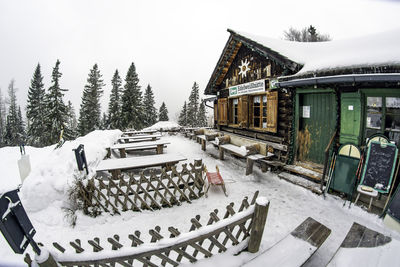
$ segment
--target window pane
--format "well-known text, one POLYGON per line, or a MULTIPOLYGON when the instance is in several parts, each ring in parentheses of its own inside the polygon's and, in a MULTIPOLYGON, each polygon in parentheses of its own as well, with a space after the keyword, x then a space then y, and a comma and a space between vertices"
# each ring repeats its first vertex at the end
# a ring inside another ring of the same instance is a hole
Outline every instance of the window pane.
POLYGON ((254 118, 254 127, 255 127, 259 128, 260 126, 260 119, 258 118, 254 118))
POLYGON ((260 96, 255 96, 253 99, 253 103, 258 103, 259 105, 260 101, 260 96))
POLYGON ((368 107, 377 108, 381 108, 382 106, 382 97, 367 97, 367 105, 368 107))
POLYGON ((381 127, 381 114, 368 113, 367 116, 367 127, 369 128, 380 129, 381 127))
POLYGON ((267 109, 264 105, 263 110, 263 117, 266 117, 267 115, 267 109))
POLYGON ((267 96, 263 96, 263 106, 266 106, 267 102, 267 96))
POLYGON ((254 110, 254 116, 255 116, 259 117, 260 115, 260 107, 256 107, 255 105, 254 110))
POLYGON ((382 109, 382 97, 367 97, 367 112, 366 127, 368 128, 377 129, 381 129, 382 121, 382 113, 381 115, 382 109))
POLYGON ((238 104, 238 99, 236 98, 237 99, 233 99, 233 104, 235 104, 233 105, 238 104))

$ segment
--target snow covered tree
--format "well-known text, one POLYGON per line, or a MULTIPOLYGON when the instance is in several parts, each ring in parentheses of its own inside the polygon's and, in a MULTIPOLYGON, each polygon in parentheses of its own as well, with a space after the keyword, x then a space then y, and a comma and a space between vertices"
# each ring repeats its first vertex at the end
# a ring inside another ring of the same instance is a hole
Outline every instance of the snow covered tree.
POLYGON ((192 90, 189 97, 189 102, 187 108, 187 121, 190 126, 193 127, 197 126, 198 113, 199 109, 199 87, 197 83, 195 81, 192 87, 192 90))
POLYGON ((144 112, 144 127, 148 127, 156 123, 157 121, 157 111, 154 105, 155 105, 154 95, 151 87, 149 83, 144 94, 143 104, 144 112))
POLYGON ((207 121, 206 114, 205 105, 203 101, 201 101, 201 103, 199 107, 198 119, 197 120, 198 124, 197 126, 203 127, 207 126, 207 121))
POLYGON ((116 70, 113 77, 111 81, 112 87, 111 92, 108 109, 108 128, 111 129, 120 129, 122 126, 121 105, 122 80, 120 78, 118 70, 116 70))
POLYGON ((290 27, 288 31, 284 31, 284 38, 285 40, 301 42, 315 42, 328 41, 332 40, 329 34, 320 34, 313 25, 308 26, 310 27, 306 27, 300 30, 298 30, 292 27, 290 27))
POLYGON ((8 114, 6 120, 6 124, 4 136, 4 142, 6 145, 13 146, 18 145, 24 142, 24 131, 21 111, 19 106, 17 105, 16 90, 18 90, 14 87, 15 81, 11 79, 8 89, 9 101, 9 105, 8 114))
POLYGON ((122 124, 122 128, 132 128, 138 130, 143 129, 143 114, 142 97, 142 93, 138 84, 139 80, 134 63, 132 62, 127 73, 125 80, 125 88, 123 92, 122 99, 122 117, 123 119, 122 124))
POLYGON ((169 120, 168 115, 168 111, 164 102, 163 101, 161 107, 160 105, 159 114, 159 121, 167 121, 169 120))
POLYGON ((58 59, 52 72, 51 86, 50 86, 46 95, 46 115, 44 120, 46 123, 46 131, 45 135, 47 140, 46 145, 54 144, 59 142, 60 137, 60 133, 63 131, 66 139, 70 139, 69 134, 69 129, 66 129, 67 121, 67 107, 63 100, 64 92, 69 90, 60 88, 59 80, 63 74, 59 70, 60 61, 58 59))
POLYGON ((179 116, 178 120, 178 124, 182 126, 186 126, 188 125, 187 114, 187 105, 186 101, 185 101, 179 116))
POLYGON ((70 133, 70 138, 72 139, 76 139, 74 138, 78 137, 78 131, 77 124, 78 126, 75 110, 71 102, 72 101, 68 101, 67 108, 67 127, 65 128, 69 129, 70 133))
POLYGON ((87 83, 84 88, 83 93, 78 122, 78 130, 79 134, 83 136, 90 132, 100 128, 101 124, 101 110, 100 99, 103 93, 102 87, 105 85, 103 82, 101 74, 97 64, 95 64, 92 69, 91 69, 87 79, 87 83))
POLYGON ((43 82, 43 77, 41 73, 41 68, 39 63, 34 72, 28 92, 27 111, 26 115, 28 120, 27 137, 27 141, 29 145, 43 147, 46 143, 44 132, 46 132, 46 125, 44 120, 45 116, 46 108, 45 98, 46 94, 43 82))
POLYGON ((3 138, 5 130, 6 122, 6 113, 5 100, 1 91, 1 88, 0 91, 0 147, 4 146, 4 142, 3 138))

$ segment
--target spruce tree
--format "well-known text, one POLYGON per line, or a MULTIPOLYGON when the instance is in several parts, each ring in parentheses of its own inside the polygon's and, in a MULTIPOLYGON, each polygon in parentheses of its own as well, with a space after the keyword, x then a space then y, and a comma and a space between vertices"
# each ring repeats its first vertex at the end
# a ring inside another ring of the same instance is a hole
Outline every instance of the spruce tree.
POLYGON ((67 108, 67 127, 65 128, 69 129, 70 135, 70 139, 74 139, 78 137, 77 119, 76 116, 75 110, 71 102, 72 101, 68 101, 67 108))
POLYGON ((113 77, 111 81, 112 87, 111 92, 108 109, 108 125, 109 129, 120 129, 122 128, 121 103, 122 81, 119 75, 118 70, 116 70, 113 77))
POLYGON ((154 105, 155 105, 154 95, 151 87, 149 83, 144 94, 143 104, 144 112, 144 127, 148 127, 151 126, 157 122, 157 113, 156 109, 154 105))
POLYGON ((2 147, 5 145, 4 142, 3 137, 5 132, 6 122, 6 115, 5 100, 2 94, 1 89, 0 90, 0 147, 2 147))
POLYGON ((64 92, 69 90, 60 88, 59 80, 63 74, 59 70, 60 61, 58 59, 52 72, 51 86, 50 86, 46 95, 46 117, 45 115, 46 129, 47 129, 45 134, 46 140, 46 145, 54 144, 59 142, 61 132, 63 132, 65 136, 64 140, 65 139, 70 139, 69 134, 69 129, 66 129, 67 121, 67 108, 63 100, 64 92))
POLYGON ((198 124, 197 126, 203 127, 207 126, 207 120, 206 116, 205 105, 203 101, 202 100, 199 108, 198 118, 197 122, 198 120, 198 124))
POLYGON ((92 69, 91 69, 87 79, 87 83, 84 88, 80 109, 80 113, 78 123, 78 130, 79 134, 83 136, 90 132, 100 128, 101 124, 101 110, 100 99, 103 92, 102 88, 105 84, 103 83, 102 76, 99 69, 97 64, 95 64, 92 69))
POLYGON ((139 80, 134 63, 132 62, 131 66, 130 66, 125 79, 125 88, 123 92, 122 99, 122 117, 123 119, 122 124, 122 128, 132 128, 138 130, 143 129, 143 117, 142 96, 142 92, 140 91, 139 80))
POLYGON ((45 99, 46 94, 43 82, 43 77, 41 71, 40 64, 38 64, 34 72, 28 92, 27 109, 27 113, 26 113, 28 121, 27 136, 27 141, 29 145, 42 147, 46 142, 44 134, 46 131, 46 125, 44 120, 46 108, 45 99))
POLYGON ((8 113, 6 120, 6 124, 4 136, 4 143, 9 146, 13 146, 22 144, 25 140, 24 139, 24 131, 21 111, 19 106, 17 106, 16 90, 18 90, 14 87, 15 81, 11 79, 8 89, 9 101, 10 101, 8 113))
POLYGON ((169 120, 168 115, 168 111, 164 102, 163 101, 161 107, 160 105, 159 114, 159 121, 167 121, 169 120))
POLYGON ((188 125, 187 114, 187 106, 186 101, 185 101, 179 116, 178 120, 178 124, 182 126, 186 126, 188 125))
POLYGON ((104 130, 108 129, 109 125, 107 114, 104 112, 103 112, 101 120, 100 130, 104 130))
POLYGON ((198 122, 198 118, 199 100, 199 87, 197 83, 195 81, 192 87, 192 90, 189 97, 189 101, 187 109, 187 116, 188 124, 192 127, 193 127, 197 126, 198 122))

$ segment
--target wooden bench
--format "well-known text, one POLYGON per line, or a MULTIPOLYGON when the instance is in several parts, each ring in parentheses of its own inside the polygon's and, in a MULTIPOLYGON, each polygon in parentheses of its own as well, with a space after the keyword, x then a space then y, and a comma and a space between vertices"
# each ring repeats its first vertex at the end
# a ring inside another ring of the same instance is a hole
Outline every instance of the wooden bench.
POLYGON ((203 135, 197 135, 196 137, 196 141, 201 144, 201 149, 204 151, 206 151, 206 143, 207 141, 211 141, 215 140, 215 138, 219 136, 219 133, 206 133, 203 135))
MULTIPOLYGON (((268 153, 268 155, 257 154, 253 154, 249 155, 247 151, 241 147, 231 144, 221 144, 223 145, 219 145, 219 159, 224 161, 224 157, 225 151, 229 152, 229 153, 239 157, 247 159, 246 160, 246 175, 250 175, 253 171, 253 168, 254 162, 264 159, 270 158, 270 157, 274 155, 272 153, 268 153)), ((215 141, 213 144, 217 144, 215 141)))
POLYGON ((304 221, 294 230, 288 235, 277 243, 248 262, 242 266, 284 266, 302 266, 318 249, 325 241, 331 233, 331 230, 322 224, 310 217, 309 217, 304 221))
POLYGON ((125 143, 141 142, 148 141, 154 141, 159 139, 163 136, 160 134, 153 134, 151 135, 146 135, 128 136, 120 136, 122 137, 118 138, 118 142, 122 143, 121 142, 123 141, 125 143))
POLYGON ((163 148, 168 144, 170 144, 170 142, 162 141, 148 141, 150 142, 130 143, 116 144, 107 149, 109 151, 108 152, 107 156, 110 157, 111 155, 111 150, 119 150, 120 156, 122 158, 126 158, 126 151, 147 150, 156 149, 156 153, 159 154, 163 154, 163 148))
POLYGON ((156 155, 127 158, 113 159, 102 160, 96 168, 96 172, 105 171, 109 171, 112 175, 113 179, 118 179, 118 177, 122 171, 143 168, 159 166, 165 167, 169 169, 180 161, 186 160, 186 158, 179 154, 160 154, 156 155))
POLYGON ((327 266, 345 266, 360 266, 360 262, 369 263, 368 266, 394 266, 393 263, 398 261, 398 256, 394 260, 393 255, 398 255, 399 251, 396 246, 384 246, 392 241, 391 237, 384 235, 359 224, 354 222, 348 233, 330 261, 327 266), (359 248, 367 248, 371 253, 354 253, 360 250, 359 248))
POLYGON ((144 131, 129 131, 123 132, 122 136, 129 136, 142 135, 146 134, 147 135, 152 135, 152 134, 157 132, 157 130, 148 130, 144 131))

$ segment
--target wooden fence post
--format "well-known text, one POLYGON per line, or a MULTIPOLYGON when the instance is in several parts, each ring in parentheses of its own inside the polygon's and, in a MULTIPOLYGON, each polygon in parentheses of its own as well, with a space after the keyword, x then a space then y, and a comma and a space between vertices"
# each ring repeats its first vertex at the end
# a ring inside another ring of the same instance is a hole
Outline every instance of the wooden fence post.
POLYGON ((248 247, 248 251, 252 253, 254 253, 258 252, 261 242, 265 225, 269 207, 269 202, 266 198, 262 197, 260 197, 256 199, 255 208, 252 220, 252 225, 250 234, 250 238, 248 247))
POLYGON ((40 267, 57 267, 58 265, 53 257, 46 249, 42 248, 41 251, 41 255, 35 255, 35 260, 40 267))

